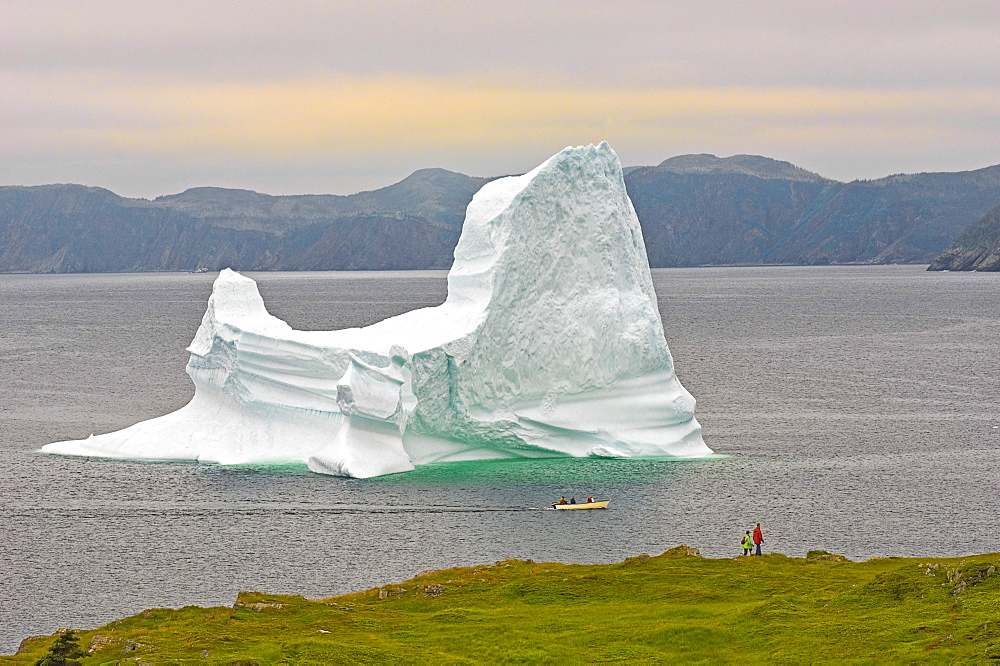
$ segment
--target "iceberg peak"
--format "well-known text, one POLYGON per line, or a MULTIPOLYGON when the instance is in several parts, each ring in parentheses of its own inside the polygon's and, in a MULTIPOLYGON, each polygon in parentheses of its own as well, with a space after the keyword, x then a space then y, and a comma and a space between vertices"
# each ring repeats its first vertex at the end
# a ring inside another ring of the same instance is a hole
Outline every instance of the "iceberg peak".
POLYGON ((529 173, 488 182, 471 200, 448 280, 448 296, 441 306, 411 311, 364 328, 324 332, 301 332, 269 314, 253 281, 227 268, 216 280, 202 323, 191 345, 187 370, 196 386, 195 398, 179 411, 110 434, 42 447, 52 453, 130 458, 183 459, 224 463, 302 461, 318 472, 363 478, 409 470, 415 465, 458 460, 558 456, 653 456, 698 457, 710 454, 694 414, 695 401, 676 378, 660 320, 639 223, 626 192, 618 156, 606 143, 562 150, 529 173))

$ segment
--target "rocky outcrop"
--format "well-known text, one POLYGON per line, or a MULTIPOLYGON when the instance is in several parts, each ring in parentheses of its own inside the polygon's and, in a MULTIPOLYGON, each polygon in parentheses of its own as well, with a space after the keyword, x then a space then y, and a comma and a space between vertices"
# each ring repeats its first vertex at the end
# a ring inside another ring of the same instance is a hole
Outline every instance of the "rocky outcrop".
POLYGON ((807 552, 806 560, 811 561, 836 562, 849 562, 850 560, 845 556, 828 552, 824 550, 811 550, 807 552))
POLYGON ((669 549, 662 554, 662 557, 674 559, 688 557, 701 557, 700 551, 698 549, 688 546, 685 543, 669 549))
POLYGON ((932 271, 1000 271, 1000 206, 997 206, 975 223, 957 235, 946 249, 934 259, 928 269, 932 271))
POLYGON ((949 584, 953 586, 951 590, 952 596, 957 596, 963 593, 968 588, 977 585, 996 573, 996 566, 986 562, 974 562, 969 564, 963 563, 956 567, 948 569, 946 576, 949 584))

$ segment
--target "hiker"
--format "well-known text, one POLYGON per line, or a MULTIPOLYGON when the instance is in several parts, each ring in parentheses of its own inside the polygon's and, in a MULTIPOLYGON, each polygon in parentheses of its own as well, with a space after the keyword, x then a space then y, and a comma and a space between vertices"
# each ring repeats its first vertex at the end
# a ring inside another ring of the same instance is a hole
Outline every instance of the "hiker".
POLYGON ((752 540, 756 547, 755 556, 761 556, 761 545, 764 541, 761 528, 760 523, 757 523, 752 536, 752 540))
POLYGON ((747 530, 741 541, 741 545, 743 549, 743 555, 747 556, 751 555, 752 547, 753 543, 750 531, 747 530))

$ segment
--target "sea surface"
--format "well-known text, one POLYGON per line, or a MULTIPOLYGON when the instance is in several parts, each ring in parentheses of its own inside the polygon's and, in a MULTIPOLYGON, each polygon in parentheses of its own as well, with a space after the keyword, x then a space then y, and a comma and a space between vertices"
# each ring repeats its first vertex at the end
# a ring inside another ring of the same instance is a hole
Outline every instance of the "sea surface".
MULTIPOLYGON (((742 532, 762 522, 766 549, 801 557, 810 549, 827 549, 859 560, 875 556, 952 556, 1000 550, 1000 273, 927 273, 919 266, 669 269, 653 271, 660 309, 680 379, 698 400, 697 414, 717 458, 696 461, 564 459, 441 465, 367 481, 318 476, 299 466, 280 468, 116 461, 51 456, 37 452, 44 443, 110 431, 180 408, 194 392, 183 368, 215 276, 210 274, 0 275, 0 653, 12 653, 23 637, 67 627, 92 628, 150 607, 231 605, 241 589, 319 598, 400 581, 426 570, 515 558, 580 563, 613 562, 685 543, 712 557, 736 556, 742 532), (607 511, 573 512, 542 510, 558 496, 613 498, 607 511)), ((329 329, 365 325, 407 310, 439 304, 446 294, 445 272, 253 274, 271 311, 299 329, 329 329)))

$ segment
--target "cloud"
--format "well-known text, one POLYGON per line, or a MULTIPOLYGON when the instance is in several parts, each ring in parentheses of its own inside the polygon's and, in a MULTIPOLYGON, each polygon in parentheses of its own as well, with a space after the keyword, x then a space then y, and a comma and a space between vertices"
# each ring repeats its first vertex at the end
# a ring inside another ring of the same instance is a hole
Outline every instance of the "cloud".
POLYGON ((817 87, 834 86, 869 87, 996 84, 1000 75, 1000 17, 995 0, 908 0, 904 2, 771 0, 753 4, 740 0, 650 2, 646 0, 506 0, 502 5, 484 0, 400 2, 389 0, 286 0, 280 3, 257 0, 146 0, 137 3, 114 0, 5 0, 0 9, 0 66, 23 72, 54 73, 73 67, 115 73, 134 84, 183 77, 213 82, 288 80, 308 74, 366 76, 395 74, 451 77, 471 73, 518 81, 558 79, 582 85, 817 87))
POLYGON ((336 172, 343 184, 361 163, 376 187, 406 168, 433 165, 482 174, 522 171, 565 145, 608 139, 628 164, 654 163, 684 152, 759 153, 794 161, 832 177, 876 176, 899 171, 967 168, 999 162, 1000 118, 995 100, 1000 77, 1000 17, 994 0, 956 0, 945 7, 934 0, 874 3, 863 0, 743 2, 551 0, 511 0, 500 7, 485 0, 403 3, 386 0, 291 0, 287 2, 164 0, 124 3, 113 0, 6 0, 0 14, 0 182, 108 178, 125 184, 139 172, 169 174, 169 168, 216 178, 246 177, 246 187, 272 183, 277 168, 307 179, 310 168, 322 171, 302 188, 330 187, 322 174, 336 172))

